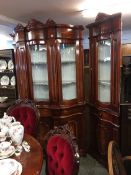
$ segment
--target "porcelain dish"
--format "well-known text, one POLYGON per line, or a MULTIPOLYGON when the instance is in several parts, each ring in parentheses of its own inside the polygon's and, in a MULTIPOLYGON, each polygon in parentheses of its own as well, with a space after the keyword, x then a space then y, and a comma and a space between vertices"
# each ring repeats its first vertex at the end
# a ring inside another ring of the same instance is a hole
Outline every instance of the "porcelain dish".
POLYGON ((15 86, 16 82, 15 81, 15 76, 12 76, 10 80, 10 84, 13 86, 15 86))
POLYGON ((13 155, 15 152, 15 147, 11 145, 7 150, 3 152, 4 151, 1 152, 0 150, 0 159, 4 159, 9 157, 13 155))
POLYGON ((3 59, 1 59, 0 62, 0 68, 1 70, 5 70, 7 67, 7 62, 3 59))
POLYGON ((1 85, 9 85, 9 77, 5 75, 1 77, 1 85))
POLYGON ((17 161, 13 159, 9 158, 10 159, 6 159, 0 160, 0 171, 2 175, 21 175, 22 171, 22 165, 17 161))
POLYGON ((6 102, 5 101, 9 98, 7 97, 0 97, 0 103, 6 102))
POLYGON ((14 67, 13 61, 11 60, 9 60, 8 65, 8 69, 13 69, 14 67))

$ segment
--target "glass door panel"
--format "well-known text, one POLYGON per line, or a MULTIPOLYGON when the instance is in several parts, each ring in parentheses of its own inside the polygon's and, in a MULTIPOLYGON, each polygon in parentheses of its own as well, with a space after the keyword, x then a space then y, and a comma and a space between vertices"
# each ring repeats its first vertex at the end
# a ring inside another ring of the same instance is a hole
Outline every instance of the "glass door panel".
POLYGON ((47 50, 45 46, 43 45, 33 45, 35 46, 30 46, 31 54, 32 71, 33 88, 34 98, 36 100, 48 100, 49 98, 49 92, 48 81, 48 77, 47 60, 47 50))
POLYGON ((101 102, 110 102, 111 100, 111 40, 103 40, 98 42, 98 100, 101 102))
POLYGON ((61 62, 62 78, 62 86, 63 100, 70 100, 76 98, 76 54, 75 45, 73 44, 61 44, 60 48, 61 50, 61 62))

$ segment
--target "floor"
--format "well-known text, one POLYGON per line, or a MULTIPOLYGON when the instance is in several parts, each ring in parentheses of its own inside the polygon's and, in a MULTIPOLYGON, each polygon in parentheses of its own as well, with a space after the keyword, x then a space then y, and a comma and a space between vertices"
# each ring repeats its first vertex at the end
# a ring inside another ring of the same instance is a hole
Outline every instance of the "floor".
MULTIPOLYGON (((99 163, 93 158, 89 155, 85 156, 87 157, 82 157, 80 160, 80 166, 79 175, 108 175, 108 173, 106 169, 99 163)), ((41 175, 45 175, 45 161, 44 163, 41 175)))

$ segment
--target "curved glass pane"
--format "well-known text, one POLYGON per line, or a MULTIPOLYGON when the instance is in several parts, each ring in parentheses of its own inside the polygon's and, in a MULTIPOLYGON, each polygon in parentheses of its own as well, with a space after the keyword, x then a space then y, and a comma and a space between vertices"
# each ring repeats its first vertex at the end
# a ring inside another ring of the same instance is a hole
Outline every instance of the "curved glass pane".
POLYGON ((48 77, 47 60, 47 50, 45 46, 43 45, 33 45, 35 46, 30 46, 31 54, 32 71, 33 88, 34 98, 36 100, 48 100, 49 98, 49 92, 48 81, 48 77))
POLYGON ((111 100, 111 40, 103 40, 98 42, 98 100, 101 102, 110 102, 111 100))
POLYGON ((61 55, 61 63, 62 79, 62 86, 63 100, 68 100, 76 98, 76 59, 75 52, 76 54, 75 45, 73 44, 62 44, 60 45, 61 53, 60 51, 61 55))

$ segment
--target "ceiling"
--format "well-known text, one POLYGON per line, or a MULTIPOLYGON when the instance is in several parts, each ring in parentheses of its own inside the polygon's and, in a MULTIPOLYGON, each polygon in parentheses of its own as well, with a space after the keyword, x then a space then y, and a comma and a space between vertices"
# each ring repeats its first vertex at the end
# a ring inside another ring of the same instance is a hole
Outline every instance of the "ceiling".
MULTIPOLYGON (((80 12, 82 9, 80 8, 82 3, 85 1, 83 0, 0 0, 0 25, 5 25, 7 26, 7 30, 8 34, 18 23, 23 23, 23 24, 27 23, 29 19, 34 18, 41 21, 41 22, 45 23, 47 19, 51 18, 52 19, 57 23, 61 23, 74 24, 86 26, 88 24, 93 22, 95 18, 84 18, 80 12)), ((123 21, 123 29, 131 29, 131 14, 129 15, 122 15, 123 21)), ((3 33, 7 31, 2 29, 3 33)), ((89 8, 85 6, 84 9, 85 9, 89 8)), ((91 1, 93 0, 89 0, 87 1, 91 1)))

